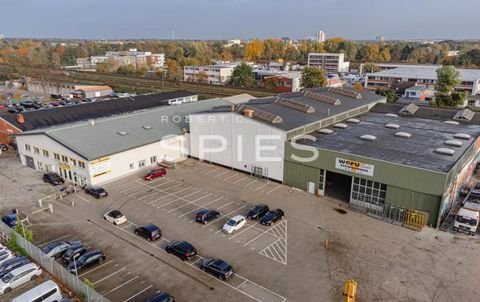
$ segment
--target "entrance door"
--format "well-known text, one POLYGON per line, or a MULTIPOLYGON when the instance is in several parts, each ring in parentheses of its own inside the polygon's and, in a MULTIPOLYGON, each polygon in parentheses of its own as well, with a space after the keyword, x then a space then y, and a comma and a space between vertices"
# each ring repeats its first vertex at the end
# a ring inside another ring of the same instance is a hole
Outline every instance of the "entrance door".
POLYGON ((312 193, 310 194, 315 194, 315 183, 313 182, 308 182, 307 185, 307 192, 312 193))
POLYGON ((325 186, 326 170, 322 169, 320 169, 320 175, 319 180, 318 193, 320 196, 324 196, 325 194, 325 186))
POLYGON ((27 167, 29 167, 33 169, 35 169, 35 165, 34 160, 33 158, 29 156, 25 156, 26 162, 27 167))

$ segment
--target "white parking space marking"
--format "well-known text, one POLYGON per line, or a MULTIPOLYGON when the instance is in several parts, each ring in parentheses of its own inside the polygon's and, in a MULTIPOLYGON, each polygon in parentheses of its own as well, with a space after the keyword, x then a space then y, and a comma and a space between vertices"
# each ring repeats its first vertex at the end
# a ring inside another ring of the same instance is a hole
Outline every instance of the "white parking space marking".
POLYGON ((211 171, 206 173, 207 174, 204 174, 208 176, 213 174, 217 171, 223 168, 221 167, 217 167, 217 168, 211 171))
POLYGON ((225 171, 214 176, 214 178, 218 178, 223 175, 228 173, 232 171, 230 170, 226 170, 228 171, 225 171))
POLYGON ((235 202, 236 201, 232 201, 228 203, 223 205, 223 206, 218 207, 217 210, 221 210, 220 209, 225 207, 235 202))
POLYGON ((241 231, 230 237, 228 240, 232 240, 234 238, 238 236, 244 232, 250 229, 255 228, 255 226, 259 224, 259 222, 257 222, 249 226, 247 225, 249 224, 244 225, 248 227, 245 228, 244 226, 244 229, 241 231))
POLYGON ((187 203, 183 205, 173 209, 167 212, 167 213, 171 213, 172 212, 188 205, 195 204, 195 202, 199 202, 198 201, 203 199, 213 194, 211 193, 210 193, 206 195, 197 199, 187 203))
MULTIPOLYGON (((142 290, 125 300, 122 302, 127 302, 131 300, 148 290, 154 286, 152 285, 149 286, 142 290)), ((142 282, 143 284, 143 281, 142 282)))
POLYGON ((204 206, 199 206, 193 210, 183 214, 178 217, 183 217, 190 214, 195 212, 203 208, 207 208, 205 207, 213 203, 222 199, 224 198, 222 197, 220 197, 216 199, 207 203, 207 204, 202 205, 204 206))
POLYGON ((74 196, 88 203, 89 203, 91 202, 87 199, 81 196, 77 193, 72 196, 74 196))
POLYGON ((113 276, 125 270, 127 268, 125 267, 124 267, 120 269, 115 272, 113 272, 113 273, 106 276, 92 283, 95 285, 103 281, 108 279, 113 276))
POLYGON ((128 183, 125 183, 118 185, 114 187, 112 187, 112 190, 117 189, 119 188, 127 185, 131 183, 130 182, 126 182, 128 183))
POLYGON ((137 276, 136 276, 129 280, 123 283, 109 291, 105 293, 102 294, 105 296, 112 293, 113 292, 130 283, 139 278, 138 274, 137 276))
POLYGON ((66 234, 68 235, 64 235, 55 239, 44 243, 38 244, 36 245, 41 248, 42 247, 54 242, 64 239, 71 236, 71 234, 66 234))
POLYGON ((104 263, 105 264, 100 265, 89 271, 87 271, 78 276, 79 277, 81 277, 93 272, 113 262, 113 260, 110 260, 104 263))
MULTIPOLYGON (((176 183, 175 180, 169 180, 164 182, 163 182, 159 184, 152 186, 155 187, 160 187, 167 184, 176 183)), ((149 183, 152 184, 152 182, 149 183)))
MULTIPOLYGON (((153 203, 157 202, 165 198, 174 196, 173 197, 177 198, 178 199, 173 201, 177 201, 179 199, 175 194, 188 190, 192 187, 190 186, 186 188, 184 188, 182 189, 173 193, 165 192, 161 192, 166 194, 168 194, 157 199, 148 202, 145 204, 149 205, 153 203)), ((157 190, 161 190, 156 188, 155 188, 157 190)))
POLYGON ((277 185, 275 188, 267 192, 266 195, 268 195, 281 187, 281 185, 277 185))
POLYGON ((236 184, 250 177, 248 176, 243 176, 245 177, 241 178, 234 182, 234 184, 236 184))
MULTIPOLYGON (((287 220, 283 220, 265 233, 276 235, 278 239, 265 248, 259 252, 259 254, 285 265, 287 265, 287 220)), ((249 244, 250 242, 246 243, 249 244)))
POLYGON ((262 188, 268 185, 269 183, 270 182, 266 182, 266 183, 260 186, 253 190, 257 191, 262 188))
POLYGON ((254 183, 258 181, 257 179, 253 180, 252 182, 248 183, 245 185, 243 186, 246 187, 247 187, 254 183))
POLYGON ((222 180, 225 181, 226 181, 230 179, 239 175, 242 175, 236 172, 234 172, 234 174, 222 180))

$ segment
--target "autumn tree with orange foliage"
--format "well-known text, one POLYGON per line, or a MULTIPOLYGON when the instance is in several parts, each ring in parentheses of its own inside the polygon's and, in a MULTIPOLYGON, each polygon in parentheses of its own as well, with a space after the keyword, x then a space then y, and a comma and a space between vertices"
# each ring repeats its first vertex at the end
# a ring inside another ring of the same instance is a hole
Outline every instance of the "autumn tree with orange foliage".
POLYGON ((245 59, 250 60, 259 60, 262 56, 264 51, 265 45, 264 47, 264 42, 260 40, 254 40, 247 44, 247 45, 245 49, 245 59))

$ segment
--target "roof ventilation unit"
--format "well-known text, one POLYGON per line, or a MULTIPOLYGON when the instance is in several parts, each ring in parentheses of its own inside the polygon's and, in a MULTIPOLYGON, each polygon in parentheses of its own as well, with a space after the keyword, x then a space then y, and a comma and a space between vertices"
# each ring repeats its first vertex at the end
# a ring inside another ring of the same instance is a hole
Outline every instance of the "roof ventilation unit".
POLYGON ((401 127, 397 124, 389 123, 385 125, 386 128, 393 129, 397 129, 401 127))
POLYGON ((471 135, 464 133, 458 133, 454 135, 454 138, 458 139, 469 140, 471 137, 471 135))
POLYGON ((366 134, 368 135, 364 135, 360 136, 360 139, 367 141, 374 141, 376 140, 376 136, 370 135, 366 134))
POLYGON ((454 121, 445 121, 442 123, 446 124, 453 125, 458 125, 461 123, 454 121))
POLYGON ((411 134, 406 132, 396 132, 394 135, 398 137, 406 138, 410 138, 411 136, 411 134))
POLYGON ((324 128, 319 130, 316 132, 323 134, 330 134, 334 133, 334 130, 326 128, 324 128))
POLYGON ((307 104, 304 104, 290 100, 285 98, 277 97, 274 102, 285 107, 286 107, 299 111, 306 113, 313 113, 315 112, 315 108, 307 104))
POLYGON ((457 147, 461 147, 463 144, 463 142, 456 140, 446 140, 444 143, 447 145, 457 147))
POLYGON ((455 152, 455 151, 449 148, 437 148, 436 150, 435 148, 435 153, 441 154, 444 155, 453 156, 455 152))
POLYGON ((343 123, 336 123, 338 124, 334 124, 333 127, 337 128, 344 129, 348 128, 348 125, 343 123))
POLYGON ((305 97, 316 100, 316 101, 320 101, 320 102, 332 105, 341 105, 341 101, 338 99, 325 95, 324 95, 310 91, 306 91, 305 93, 305 97))
POLYGON ((351 118, 349 119, 347 119, 346 122, 355 124, 359 124, 360 122, 360 120, 359 119, 351 118))
POLYGON ((453 118, 453 120, 470 121, 472 120, 475 115, 475 113, 469 109, 464 109, 459 111, 458 111, 453 118))
POLYGON ((124 136, 128 134, 128 132, 124 131, 118 131, 117 133, 122 136, 124 136))
POLYGON ((413 115, 419 110, 419 107, 413 103, 410 103, 402 108, 399 112, 400 114, 413 115))
POLYGON ((152 128, 152 126, 144 125, 146 126, 141 127, 146 130, 151 130, 152 128))
POLYGON ((361 99, 362 97, 363 96, 359 93, 351 90, 347 90, 342 88, 338 88, 332 87, 328 89, 328 92, 334 93, 340 95, 345 96, 356 99, 361 99))
POLYGON ((385 116, 392 117, 398 117, 398 115, 396 114, 390 113, 386 113, 385 116))

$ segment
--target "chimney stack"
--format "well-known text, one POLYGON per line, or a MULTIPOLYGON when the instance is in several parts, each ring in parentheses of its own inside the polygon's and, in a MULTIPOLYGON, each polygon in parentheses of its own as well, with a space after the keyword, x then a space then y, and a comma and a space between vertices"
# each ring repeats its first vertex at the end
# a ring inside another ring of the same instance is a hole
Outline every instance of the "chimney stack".
POLYGON ((16 119, 19 124, 24 124, 25 122, 25 120, 23 114, 17 114, 16 119))

